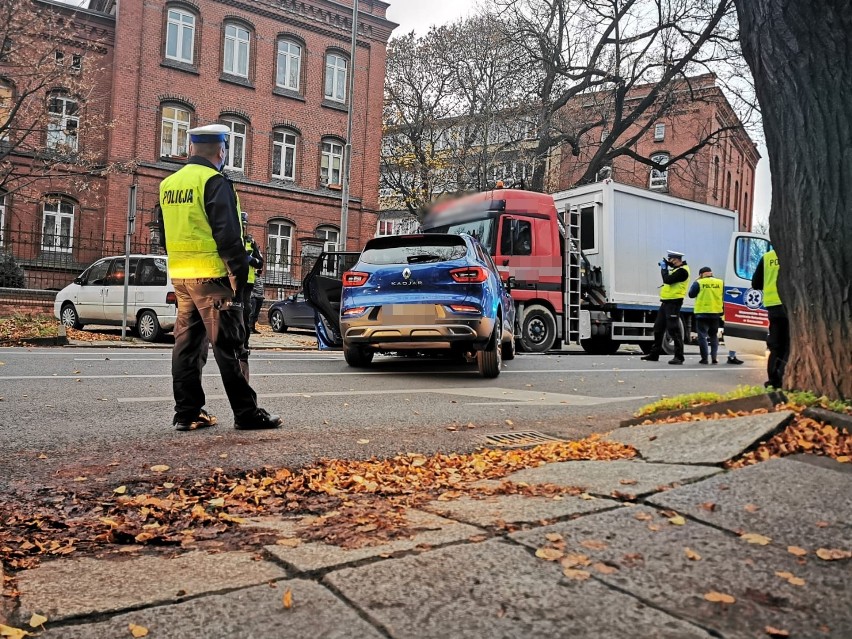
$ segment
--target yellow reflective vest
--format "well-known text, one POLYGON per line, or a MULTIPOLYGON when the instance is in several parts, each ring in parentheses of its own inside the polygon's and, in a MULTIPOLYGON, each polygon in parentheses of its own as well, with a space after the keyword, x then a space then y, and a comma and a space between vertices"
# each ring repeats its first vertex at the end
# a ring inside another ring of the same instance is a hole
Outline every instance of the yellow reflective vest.
POLYGON ((723 289, 724 285, 721 279, 713 277, 705 277, 697 280, 699 287, 699 291, 695 301, 694 314, 722 314, 723 310, 723 289))
POLYGON ((685 264, 669 272, 673 273, 680 269, 684 269, 687 274, 687 278, 683 281, 672 284, 664 284, 661 289, 660 298, 663 300, 683 299, 687 292, 690 276, 690 270, 688 265, 685 264))
POLYGON ((765 307, 778 306, 782 304, 777 287, 777 281, 779 270, 779 260, 776 252, 773 248, 763 256, 763 274, 764 278, 763 295, 763 304, 765 307))
MULTIPOLYGON (((256 273, 255 268, 250 266, 247 280, 248 284, 253 284, 256 280, 256 273)), ((249 256, 251 256, 253 252, 252 242, 249 240, 245 240, 245 246, 246 250, 249 256)))
POLYGON ((198 164, 188 164, 160 183, 160 198, 171 279, 192 279, 225 277, 228 273, 227 268, 219 253, 204 206, 205 187, 208 180, 220 174, 215 169, 198 164))

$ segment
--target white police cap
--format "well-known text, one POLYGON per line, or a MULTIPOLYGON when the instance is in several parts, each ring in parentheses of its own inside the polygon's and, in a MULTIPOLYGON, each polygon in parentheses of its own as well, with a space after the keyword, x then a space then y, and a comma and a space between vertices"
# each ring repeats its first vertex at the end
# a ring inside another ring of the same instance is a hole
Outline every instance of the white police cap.
POLYGON ((667 250, 667 257, 672 258, 678 258, 682 259, 684 257, 684 253, 676 251, 671 250, 667 250))
POLYGON ((212 124, 194 128, 188 131, 191 142, 200 144, 207 143, 226 142, 230 130, 228 126, 220 124, 212 124))

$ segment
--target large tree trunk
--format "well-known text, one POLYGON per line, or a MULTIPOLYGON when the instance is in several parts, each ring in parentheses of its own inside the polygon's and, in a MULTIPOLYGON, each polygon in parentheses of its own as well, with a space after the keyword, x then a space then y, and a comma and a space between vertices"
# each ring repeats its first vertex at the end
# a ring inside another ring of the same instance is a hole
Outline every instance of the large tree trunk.
POLYGON ((847 0, 736 0, 743 52, 754 75, 757 94, 761 107, 772 174, 771 237, 781 262, 779 289, 790 319, 791 355, 785 372, 785 387, 810 390, 835 398, 852 399, 852 34, 852 2, 847 0))

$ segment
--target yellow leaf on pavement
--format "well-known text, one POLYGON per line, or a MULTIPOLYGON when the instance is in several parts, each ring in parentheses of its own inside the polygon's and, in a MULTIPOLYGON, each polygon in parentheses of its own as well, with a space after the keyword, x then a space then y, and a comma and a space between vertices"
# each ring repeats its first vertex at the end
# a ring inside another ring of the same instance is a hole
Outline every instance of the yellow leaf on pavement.
POLYGON ((0 637, 3 637, 11 639, 21 639, 26 636, 32 636, 32 634, 24 630, 0 624, 0 637))
POLYGON ((852 551, 837 549, 832 549, 820 548, 816 551, 816 555, 821 559, 828 561, 852 558, 852 551))
POLYGON ((162 484, 164 488, 169 489, 173 488, 175 485, 175 484, 170 482, 166 482, 162 484))
POLYGON ((591 563, 589 559, 586 555, 577 553, 569 553, 560 560, 560 564, 565 568, 572 568, 576 566, 586 566, 591 563))
POLYGON ((155 465, 150 468, 151 471, 159 473, 168 471, 171 468, 167 465, 159 464, 160 465, 155 465))
POLYGON ((130 623, 128 627, 131 634, 134 638, 138 638, 145 637, 149 634, 149 630, 146 627, 130 623))
POLYGON ((291 609, 293 602, 292 591, 288 588, 284 593, 282 599, 282 604, 285 609, 291 609))
POLYGON ((48 618, 42 615, 35 613, 33 613, 29 622, 30 627, 37 628, 41 626, 48 621, 48 618))
POLYGON ((787 551, 792 554, 799 557, 806 555, 808 551, 806 549, 796 546, 788 546, 787 551))
POLYGON ((122 485, 114 489, 113 492, 114 494, 121 495, 125 494, 127 490, 126 486, 122 485))
POLYGON ((741 539, 749 543, 759 545, 767 545, 771 542, 771 538, 755 533, 745 533, 741 535, 741 539))
POLYGON ((580 545, 591 550, 601 550, 606 549, 608 545, 604 542, 599 540, 594 539, 585 540, 581 542, 580 541, 580 545))
POLYGON ((712 591, 705 594, 704 597, 705 600, 716 603, 724 603, 731 604, 736 601, 734 597, 728 594, 712 591))
POLYGON ((281 538, 276 541, 276 545, 292 548, 299 546, 302 543, 300 538, 281 538))
POLYGON ((590 577, 590 573, 588 571, 570 568, 564 568, 563 571, 564 576, 568 578, 580 581, 586 580, 590 577))
POLYGON ((595 562, 592 566, 596 571, 602 574, 611 574, 616 572, 619 570, 615 567, 601 562, 595 562))
POLYGON ((679 515, 675 515, 668 520, 671 524, 680 526, 685 525, 686 521, 683 517, 679 515))
POLYGON ((684 550, 686 556, 689 560, 696 561, 701 560, 701 555, 696 552, 690 548, 686 547, 684 550))
POLYGON ((783 629, 779 629, 771 626, 766 626, 765 629, 766 634, 774 638, 784 638, 789 637, 789 631, 783 629))
POLYGON ((546 533, 545 538, 549 541, 554 543, 563 541, 563 538, 561 534, 557 533, 546 533))
POLYGON ((209 505, 215 507, 223 507, 225 502, 224 498, 220 497, 219 498, 215 498, 208 501, 209 505))
POLYGON ((555 548, 546 547, 544 548, 540 548, 536 551, 535 555, 540 558, 544 559, 548 561, 555 561, 560 559, 565 555, 562 551, 555 548))
POLYGON ((356 442, 359 444, 366 444, 370 443, 370 440, 368 439, 360 439, 356 442))

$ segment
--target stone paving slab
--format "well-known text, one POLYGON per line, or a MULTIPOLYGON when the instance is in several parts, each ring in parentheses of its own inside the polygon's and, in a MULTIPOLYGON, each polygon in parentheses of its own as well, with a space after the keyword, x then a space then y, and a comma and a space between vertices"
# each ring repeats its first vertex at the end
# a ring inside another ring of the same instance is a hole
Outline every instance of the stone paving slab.
POLYGON ((225 594, 207 596, 173 605, 154 607, 121 615, 104 622, 49 630, 41 636, 51 639, 106 639, 131 637, 128 624, 143 626, 149 630, 148 639, 221 639, 225 638, 254 639, 297 639, 320 637, 328 639, 348 639, 352 638, 377 639, 383 636, 352 609, 321 585, 307 580, 280 581, 272 586, 264 585, 225 594), (288 610, 283 607, 282 598, 288 588, 292 594, 292 607, 288 610))
MULTIPOLYGON (((418 510, 409 510, 406 515, 412 528, 420 529, 410 538, 397 540, 383 544, 350 549, 317 542, 302 543, 295 547, 288 547, 277 545, 264 547, 268 552, 298 571, 309 572, 352 563, 391 554, 415 550, 419 546, 436 546, 463 540, 482 533, 481 529, 418 510)), ((297 520, 287 519, 278 521, 273 527, 285 537, 295 537, 300 524, 297 520)))
POLYGON ((603 495, 610 495, 613 491, 638 496, 646 495, 672 485, 693 482, 713 475, 721 471, 715 468, 668 464, 653 464, 629 460, 617 460, 613 461, 573 461, 548 464, 535 468, 521 470, 504 478, 515 483, 542 484, 548 483, 563 486, 574 486, 584 488, 587 492, 603 495))
POLYGON ((446 501, 432 501, 425 508, 440 515, 482 527, 494 527, 504 523, 510 524, 533 523, 597 511, 619 506, 618 502, 606 499, 592 499, 586 500, 567 495, 556 497, 513 495, 497 495, 476 499, 467 497, 446 501))
POLYGON ((685 639, 710 637, 704 631, 645 605, 594 580, 581 582, 563 579, 559 565, 535 558, 524 548, 497 540, 482 543, 458 545, 423 554, 332 572, 323 579, 354 602, 371 618, 376 620, 396 639, 448 638, 453 637, 502 639, 568 637, 572 639, 637 639, 637 629, 652 629, 654 639, 685 639))
MULTIPOLYGON (((826 637, 847 638, 852 636, 852 616, 849 612, 849 567, 814 559, 801 561, 778 547, 749 544, 733 535, 689 520, 683 525, 673 525, 657 510, 647 507, 632 507, 588 516, 533 530, 512 534, 511 538, 534 548, 551 545, 544 536, 550 532, 562 535, 568 552, 585 554, 593 563, 600 562, 617 570, 604 574, 592 567, 588 568, 596 578, 648 601, 662 609, 720 633, 727 639, 764 637, 766 625, 789 631, 791 637, 826 637), (732 604, 711 603, 703 598, 710 591, 732 595, 736 601, 732 604), (777 570, 805 580, 805 584, 797 587, 776 574, 777 570), (686 556, 686 547, 699 554, 700 560, 691 560, 686 556)), ((635 636, 654 636, 643 631, 635 636)))
POLYGON ((719 527, 734 531, 753 532, 768 536, 781 547, 795 545, 814 551, 820 547, 852 550, 852 474, 787 459, 775 459, 717 476, 697 484, 682 487, 650 498, 650 502, 685 513, 719 527), (715 504, 710 511, 706 504, 715 504))
POLYGON ((606 436, 609 440, 634 446, 646 461, 687 464, 720 464, 736 456, 777 428, 794 414, 790 410, 759 415, 751 415, 737 418, 639 426, 617 429, 606 436))
POLYGON ((59 560, 45 563, 34 569, 21 572, 18 577, 18 587, 21 592, 20 603, 20 617, 28 620, 32 613, 39 613, 54 621, 95 613, 111 613, 132 607, 145 606, 178 601, 182 598, 225 589, 251 586, 287 576, 286 571, 272 563, 256 560, 252 554, 244 552, 231 552, 212 554, 204 552, 194 552, 167 559, 161 555, 109 560, 88 558, 59 560))

